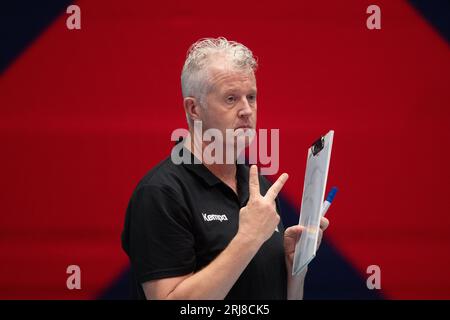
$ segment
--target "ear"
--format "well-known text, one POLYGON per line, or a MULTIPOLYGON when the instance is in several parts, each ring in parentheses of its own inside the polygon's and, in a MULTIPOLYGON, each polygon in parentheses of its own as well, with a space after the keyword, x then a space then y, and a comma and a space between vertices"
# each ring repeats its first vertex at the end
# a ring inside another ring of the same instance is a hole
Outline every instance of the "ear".
POLYGON ((190 97, 186 97, 183 102, 184 104, 185 114, 186 112, 187 117, 190 122, 194 122, 196 120, 200 120, 201 118, 201 109, 200 105, 196 99, 197 98, 190 97))

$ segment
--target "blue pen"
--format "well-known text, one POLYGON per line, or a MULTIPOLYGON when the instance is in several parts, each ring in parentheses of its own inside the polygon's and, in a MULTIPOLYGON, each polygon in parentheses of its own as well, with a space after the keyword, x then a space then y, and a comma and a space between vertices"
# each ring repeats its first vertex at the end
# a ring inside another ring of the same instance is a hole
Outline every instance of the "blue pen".
POLYGON ((324 217, 329 208, 338 190, 338 188, 337 187, 333 187, 329 193, 327 197, 322 206, 321 216, 324 217))

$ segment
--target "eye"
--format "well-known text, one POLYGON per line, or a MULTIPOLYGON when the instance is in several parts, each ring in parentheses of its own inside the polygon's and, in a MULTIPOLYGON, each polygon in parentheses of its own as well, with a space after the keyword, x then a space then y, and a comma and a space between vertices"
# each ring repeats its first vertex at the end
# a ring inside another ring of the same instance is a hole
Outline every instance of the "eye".
POLYGON ((251 102, 255 102, 256 100, 256 95, 254 94, 250 95, 248 95, 247 98, 248 101, 251 102))
POLYGON ((226 98, 226 102, 229 104, 231 104, 235 102, 236 100, 237 99, 233 96, 229 96, 226 98))

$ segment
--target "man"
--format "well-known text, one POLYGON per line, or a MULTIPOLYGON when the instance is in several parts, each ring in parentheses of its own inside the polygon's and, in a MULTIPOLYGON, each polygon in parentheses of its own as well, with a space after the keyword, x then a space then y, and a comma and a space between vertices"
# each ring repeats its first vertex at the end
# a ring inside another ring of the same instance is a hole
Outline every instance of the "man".
MULTIPOLYGON (((271 187, 266 179, 260 176, 256 167, 225 161, 175 164, 170 156, 154 168, 142 179, 134 192, 127 211, 122 240, 123 247, 130 259, 138 298, 154 299, 302 299, 306 271, 296 276, 291 275, 295 244, 301 233, 301 227, 293 226, 284 231, 279 215, 277 196, 288 177, 284 172, 271 187)), ((232 141, 220 140, 227 152, 233 151, 238 154, 237 141, 242 134, 256 128, 257 92, 255 75, 256 63, 251 51, 240 43, 219 39, 203 39, 190 47, 181 76, 184 107, 191 133, 183 142, 182 153, 195 161, 202 158, 209 142, 192 139, 194 122, 201 121, 203 131, 217 129, 225 138, 227 129, 236 132, 232 141)), ((321 231, 325 230, 329 223, 326 218, 322 218, 321 231)))

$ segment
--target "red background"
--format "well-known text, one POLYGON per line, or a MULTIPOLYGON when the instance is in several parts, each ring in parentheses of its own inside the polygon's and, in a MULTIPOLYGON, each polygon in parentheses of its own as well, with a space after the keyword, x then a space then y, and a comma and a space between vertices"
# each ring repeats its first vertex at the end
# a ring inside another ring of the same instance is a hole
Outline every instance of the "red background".
POLYGON ((69 31, 65 26, 66 14, 62 14, 0 77, 0 177, 0 298, 94 298, 127 267, 128 261, 120 246, 120 235, 126 206, 134 186, 147 171, 168 154, 173 144, 169 138, 173 129, 185 126, 179 79, 187 48, 199 38, 223 36, 246 44, 259 59, 258 82, 258 128, 280 128, 280 170, 291 175, 283 191, 285 198, 299 210, 305 168, 306 148, 321 134, 334 128, 335 136, 328 186, 337 185, 340 191, 329 213, 331 224, 326 236, 365 279, 367 265, 380 265, 383 296, 390 298, 450 298, 450 210, 446 202, 449 192, 450 164, 450 71, 448 43, 405 1, 377 1, 382 13, 382 29, 370 31, 366 27, 368 1, 229 1, 221 4, 208 1, 166 1, 157 3, 142 1, 80 1, 82 30, 69 31), (78 264, 82 271, 82 290, 69 291, 66 287, 66 266, 78 264))

